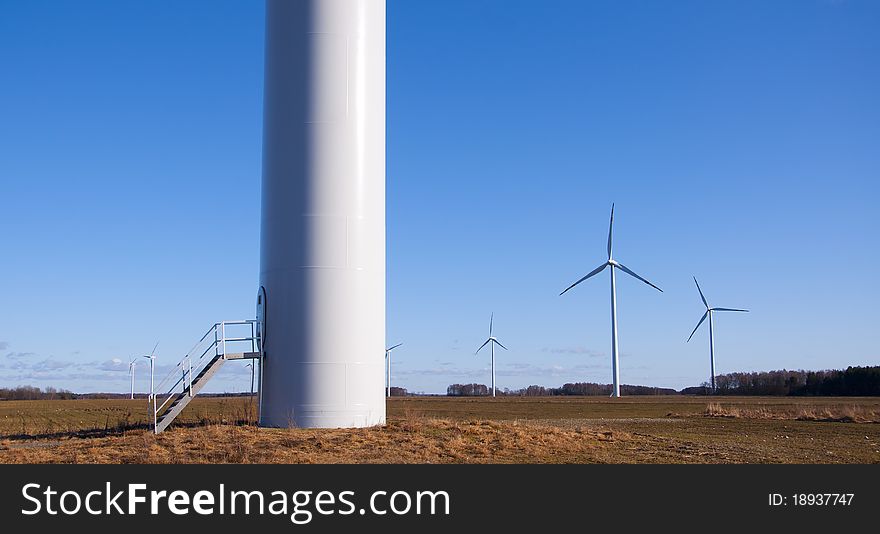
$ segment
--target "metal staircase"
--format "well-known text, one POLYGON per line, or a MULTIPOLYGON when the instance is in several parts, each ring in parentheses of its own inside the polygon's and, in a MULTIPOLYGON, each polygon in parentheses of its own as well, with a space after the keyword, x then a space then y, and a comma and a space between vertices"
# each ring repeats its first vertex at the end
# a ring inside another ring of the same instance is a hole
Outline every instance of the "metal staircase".
POLYGON ((252 320, 226 321, 215 323, 165 378, 150 393, 151 420, 155 434, 165 430, 228 360, 254 359, 260 361, 260 375, 262 375, 262 352, 256 321, 252 320))

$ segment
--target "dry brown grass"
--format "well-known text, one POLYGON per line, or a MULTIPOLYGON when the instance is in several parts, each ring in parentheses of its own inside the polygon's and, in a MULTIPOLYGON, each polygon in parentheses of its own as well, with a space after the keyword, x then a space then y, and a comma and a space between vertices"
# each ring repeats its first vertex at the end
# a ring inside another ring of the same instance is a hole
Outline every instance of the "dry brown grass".
MULTIPOLYGON (((0 438, 23 439, 35 437, 103 436, 147 429, 149 419, 146 399, 114 399, 110 400, 95 399, 51 401, 0 401, 0 438)), ((254 400, 247 398, 197 397, 177 419, 174 424, 181 426, 216 424, 246 425, 256 423, 256 410, 254 400)))
POLYGON ((876 421, 880 408, 879 398, 852 399, 726 398, 707 407, 706 397, 630 397, 621 399, 595 398, 394 398, 388 402, 388 424, 384 427, 330 430, 297 429, 263 429, 252 426, 253 412, 246 408, 247 399, 196 398, 170 430, 157 436, 147 431, 145 401, 0 401, 0 463, 591 463, 880 463, 880 425, 860 424, 853 421, 876 421))
POLYGON ((792 407, 776 407, 766 406, 744 407, 731 405, 725 406, 720 403, 708 403, 704 415, 710 417, 790 420, 809 421, 857 423, 880 423, 880 411, 870 407, 855 405, 833 405, 817 406, 803 405, 792 407))
POLYGON ((382 427, 332 430, 277 429, 211 424, 199 427, 179 427, 158 435, 143 431, 91 439, 67 439, 49 447, 36 447, 8 444, 0 457, 6 463, 222 463, 549 463, 588 461, 602 461, 602 446, 625 434, 584 428, 567 430, 551 426, 510 422, 437 420, 411 415, 382 427))

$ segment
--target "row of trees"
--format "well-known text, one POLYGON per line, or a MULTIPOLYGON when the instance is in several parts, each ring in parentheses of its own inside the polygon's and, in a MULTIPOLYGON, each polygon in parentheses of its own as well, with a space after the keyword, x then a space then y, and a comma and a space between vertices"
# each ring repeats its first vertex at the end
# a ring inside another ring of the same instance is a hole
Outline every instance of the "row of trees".
MULTIPOLYGON (((849 367, 844 370, 807 371, 803 370, 778 370, 762 372, 739 372, 716 376, 716 388, 715 395, 810 396, 880 396, 880 366, 867 367, 849 367)), ((533 385, 521 389, 511 390, 507 389, 499 390, 498 394, 504 396, 609 396, 613 388, 610 384, 578 382, 565 384, 556 388, 533 385)), ((713 394, 707 383, 699 387, 686 388, 680 392, 673 389, 628 385, 621 385, 621 393, 628 396, 641 395, 713 394)), ((491 389, 482 384, 453 384, 447 387, 447 396, 486 396, 491 394, 491 389)))
POLYGON ((68 399, 76 399, 77 395, 67 390, 48 387, 42 391, 39 387, 29 386, 20 386, 15 388, 0 388, 0 400, 45 400, 68 399))
MULTIPOLYGON (((497 395, 508 396, 609 396, 612 391, 612 385, 608 384, 586 383, 567 383, 557 388, 549 388, 536 385, 532 385, 525 388, 513 390, 505 389, 497 391, 497 395)), ((452 384, 447 387, 447 396, 486 396, 491 394, 491 389, 484 384, 452 384)), ((679 393, 674 389, 643 386, 621 385, 621 394, 626 395, 674 395, 679 393)))
MULTIPOLYGON (((550 388, 550 395, 610 396, 613 390, 612 384, 582 383, 567 383, 559 388, 550 388)), ((632 396, 633 395, 675 395, 679 392, 670 388, 662 388, 646 386, 621 384, 620 389, 622 395, 632 396)))
POLYGON ((844 370, 809 371, 801 370, 778 370, 765 372, 731 373, 716 377, 716 394, 723 395, 830 396, 880 396, 880 365, 871 367, 849 367, 844 370))
POLYGON ((485 385, 472 383, 473 384, 452 384, 447 387, 447 396, 486 396, 491 394, 490 388, 485 385))
MULTIPOLYGON (((807 371, 803 370, 779 370, 763 372, 733 373, 716 376, 716 395, 823 396, 880 396, 880 366, 867 367, 849 367, 844 370, 807 371)), ((565 384, 556 388, 533 385, 516 390, 504 389, 496 393, 502 396, 609 396, 613 388, 610 384, 578 382, 565 384)), ((61 399, 127 397, 121 394, 94 394, 78 395, 67 390, 49 387, 42 390, 32 386, 20 386, 15 388, 0 388, 0 400, 50 400, 61 399)), ((638 395, 712 394, 707 384, 699 387, 686 388, 680 392, 673 389, 633 385, 621 385, 622 395, 638 395)), ((491 396, 491 389, 483 384, 452 384, 447 387, 447 396, 491 396)), ((405 396, 410 395, 405 388, 391 387, 391 396, 405 396)))

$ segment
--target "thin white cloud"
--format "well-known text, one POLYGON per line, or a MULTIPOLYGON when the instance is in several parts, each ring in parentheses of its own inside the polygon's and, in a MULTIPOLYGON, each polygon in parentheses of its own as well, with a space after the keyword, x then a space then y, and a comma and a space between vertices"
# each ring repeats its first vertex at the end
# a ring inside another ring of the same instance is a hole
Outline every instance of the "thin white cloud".
MULTIPOLYGON (((83 381, 107 383, 116 383, 127 378, 123 372, 128 370, 127 362, 120 358, 114 358, 103 361, 94 361, 82 362, 50 357, 44 358, 35 353, 16 352, 7 354, 5 361, 0 360, 0 386, 25 384, 44 385, 51 381, 66 389, 77 389, 75 385, 83 381)), ((173 366, 157 367, 157 377, 165 377, 160 372, 168 373, 172 370, 173 366)))
POLYGON ((575 380, 582 380, 585 373, 594 374, 595 370, 604 368, 606 366, 594 364, 580 364, 571 366, 567 366, 558 364, 542 365, 534 365, 526 363, 502 365, 497 368, 497 374, 503 376, 522 376, 564 378, 575 380))
POLYGON ((29 358, 36 355, 36 353, 30 352, 10 352, 5 355, 6 358, 13 360, 20 359, 29 358))
POLYGON ((568 354, 585 355, 592 358, 605 357, 605 352, 600 351, 581 346, 573 346, 571 347, 544 347, 541 352, 555 354, 568 354))
POLYGON ((123 371, 128 369, 127 365, 122 359, 118 358, 114 358, 97 364, 93 367, 105 371, 123 371))
MULTIPOLYGON (((519 362, 499 364, 496 369, 497 375, 510 377, 514 376, 568 378, 572 380, 582 380, 585 374, 595 374, 595 370, 606 367, 598 364, 580 364, 569 366, 559 364, 537 365, 519 362)), ((427 369, 415 369, 411 370, 403 369, 394 372, 394 376, 405 377, 434 376, 445 376, 451 379, 477 376, 485 373, 490 368, 486 366, 478 369, 470 368, 457 368, 441 364, 441 366, 427 369)))
POLYGON ((475 370, 471 369, 452 368, 447 366, 444 367, 413 370, 393 370, 393 374, 396 376, 437 376, 460 377, 465 377, 475 375, 475 370))

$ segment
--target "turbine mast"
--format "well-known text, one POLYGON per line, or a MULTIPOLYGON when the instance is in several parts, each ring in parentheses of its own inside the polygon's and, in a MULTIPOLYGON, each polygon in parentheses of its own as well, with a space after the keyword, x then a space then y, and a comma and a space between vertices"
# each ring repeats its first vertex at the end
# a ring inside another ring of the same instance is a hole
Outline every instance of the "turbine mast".
POLYGON ((391 396, 391 350, 386 350, 386 374, 387 372, 386 381, 386 396, 390 398, 391 396))
POLYGON ((716 390, 716 371, 714 349, 714 338, 713 315, 711 308, 708 312, 709 330, 710 357, 711 361, 711 388, 714 394, 716 390))
POLYGON ((620 398, 619 369, 618 342, 617 314, 616 312, 616 280, 615 267, 612 263, 610 266, 611 286, 611 311, 612 333, 612 358, 613 386, 612 397, 620 398))
POLYGON ((493 342, 489 345, 491 345, 491 371, 492 375, 491 379, 492 389, 492 393, 493 399, 496 395, 495 380, 495 349, 494 351, 495 343, 493 342))
POLYGON ((135 373, 135 366, 133 361, 130 361, 129 369, 130 371, 130 399, 134 400, 134 395, 135 373))

